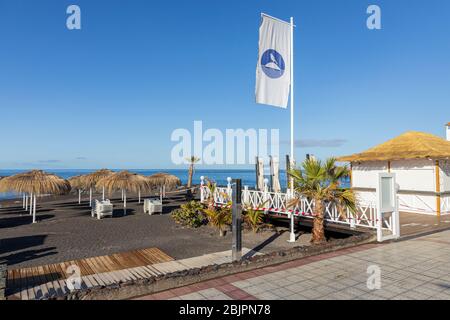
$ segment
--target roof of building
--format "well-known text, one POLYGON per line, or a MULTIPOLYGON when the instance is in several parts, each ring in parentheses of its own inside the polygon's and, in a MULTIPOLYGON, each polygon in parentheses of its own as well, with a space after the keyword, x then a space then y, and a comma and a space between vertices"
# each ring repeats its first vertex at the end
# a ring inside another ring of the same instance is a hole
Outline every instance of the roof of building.
POLYGON ((415 159, 422 159, 426 158, 431 159, 437 159, 450 158, 450 141, 431 134, 420 132, 410 131, 401 135, 386 142, 369 149, 363 152, 337 158, 338 161, 360 162, 369 161, 385 161, 392 160, 415 159))

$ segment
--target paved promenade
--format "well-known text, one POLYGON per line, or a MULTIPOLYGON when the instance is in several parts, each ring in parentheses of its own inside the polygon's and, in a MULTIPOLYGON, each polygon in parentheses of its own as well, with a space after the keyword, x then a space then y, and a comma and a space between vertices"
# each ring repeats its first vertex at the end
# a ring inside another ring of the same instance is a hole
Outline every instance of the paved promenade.
POLYGON ((384 244, 370 244, 296 261, 212 280, 143 297, 137 299, 192 299, 197 300, 216 299, 238 299, 242 300, 281 299, 307 300, 316 299, 408 299, 450 299, 450 231, 446 231, 409 240, 384 244), (376 277, 379 270, 380 278, 376 277))

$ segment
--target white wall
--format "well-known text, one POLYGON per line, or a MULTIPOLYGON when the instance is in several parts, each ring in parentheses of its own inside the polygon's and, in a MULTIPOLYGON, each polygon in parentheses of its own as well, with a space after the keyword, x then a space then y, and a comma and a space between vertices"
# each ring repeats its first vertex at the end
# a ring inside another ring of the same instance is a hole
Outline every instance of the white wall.
POLYGON ((356 191, 355 194, 357 202, 361 205, 368 205, 370 204, 377 205, 376 191, 356 191))
MULTIPOLYGON (((416 212, 430 214, 436 214, 436 196, 433 194, 421 194, 420 192, 436 192, 436 185, 435 160, 407 160, 391 161, 391 172, 396 174, 396 181, 399 186, 399 210, 407 212, 416 212)), ((378 185, 378 174, 381 172, 388 172, 388 161, 378 162, 367 162, 359 164, 354 163, 352 166, 352 186, 355 188, 365 188, 376 189, 378 185)), ((444 167, 441 163, 441 192, 450 191, 450 161, 444 167)), ((358 200, 363 203, 376 202, 374 190, 370 191, 365 191, 357 190, 356 195, 358 200)), ((442 200, 442 212, 450 212, 450 196, 442 200)))
MULTIPOLYGON (((413 212, 427 214, 436 214, 436 197, 432 195, 426 195, 404 194, 398 194, 399 210, 405 212, 413 212)), ((362 205, 375 204, 377 203, 376 194, 375 192, 367 191, 357 191, 355 192, 358 203, 362 205)), ((448 206, 448 210, 450 213, 450 197, 448 197, 446 203, 448 206)), ((442 207, 444 207, 444 203, 443 201, 442 207)))
POLYGON ((391 172, 396 174, 396 181, 401 190, 424 191, 435 192, 436 190, 435 160, 424 160, 405 160, 391 161, 391 172))
POLYGON ((358 164, 353 162, 352 167, 352 187, 357 188, 377 188, 378 184, 378 174, 382 172, 387 172, 388 167, 386 162, 375 161, 371 162, 366 162, 358 164))
POLYGON ((413 212, 429 214, 437 214, 436 205, 436 195, 429 195, 407 194, 398 194, 399 208, 400 211, 409 212, 413 212))
MULTIPOLYGON (((391 161, 391 172, 396 174, 396 181, 401 190, 424 191, 431 192, 435 192, 436 188, 435 179, 435 168, 434 161, 430 160, 401 160, 397 161, 391 161)), ((378 174, 381 172, 388 172, 388 161, 378 162, 367 162, 359 164, 353 164, 352 169, 352 186, 356 188, 376 188, 378 185, 378 174)), ((450 166, 448 169, 448 189, 450 192, 450 166)), ((445 174, 442 175, 444 178, 445 174)))
POLYGON ((441 197, 441 214, 450 214, 450 195, 446 196, 441 197))

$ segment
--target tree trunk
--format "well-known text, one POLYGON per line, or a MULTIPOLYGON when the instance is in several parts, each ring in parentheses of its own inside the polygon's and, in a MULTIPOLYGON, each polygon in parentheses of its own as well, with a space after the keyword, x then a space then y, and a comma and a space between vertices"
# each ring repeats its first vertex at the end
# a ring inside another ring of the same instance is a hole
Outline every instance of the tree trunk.
POLYGON ((320 244, 326 242, 325 234, 324 229, 324 209, 323 202, 320 200, 315 200, 314 211, 314 216, 312 234, 311 242, 315 244, 320 244))
POLYGON ((189 189, 192 185, 193 171, 194 164, 191 163, 189 167, 188 181, 187 186, 189 189))
POLYGON ((219 230, 220 237, 224 237, 224 231, 221 227, 219 230))

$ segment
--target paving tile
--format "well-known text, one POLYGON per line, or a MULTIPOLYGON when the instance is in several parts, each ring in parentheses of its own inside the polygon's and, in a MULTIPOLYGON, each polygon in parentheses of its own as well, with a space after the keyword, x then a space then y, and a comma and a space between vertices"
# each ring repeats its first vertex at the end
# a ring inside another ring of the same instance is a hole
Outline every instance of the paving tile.
POLYGON ((306 281, 299 282, 285 287, 287 288, 287 289, 297 293, 301 292, 302 290, 306 290, 311 288, 314 287, 319 286, 318 284, 309 280, 304 280, 306 281))
POLYGON ((175 296, 179 296, 188 294, 196 291, 194 287, 179 287, 181 288, 177 288, 170 290, 175 296))
POLYGON ((225 295, 219 295, 208 298, 208 300, 232 300, 232 298, 224 294, 225 295))
POLYGON ((225 293, 236 290, 236 286, 234 285, 228 284, 224 284, 226 285, 223 285, 217 288, 221 291, 225 293))
POLYGON ((250 280, 245 280, 241 281, 233 282, 232 285, 238 287, 242 289, 243 288, 244 288, 254 285, 254 284, 255 283, 250 280))
POLYGON ((371 293, 366 293, 364 294, 359 296, 355 296, 352 300, 386 300, 381 297, 371 293))
POLYGON ((443 291, 443 292, 438 293, 428 298, 431 300, 450 300, 450 292, 443 291))
MULTIPOLYGON (((450 231, 445 231, 427 238, 434 241, 417 241, 418 239, 379 245, 362 246, 324 255, 293 261, 288 263, 209 281, 195 285, 149 296, 148 298, 167 299, 175 298, 188 299, 224 299, 228 298, 241 299, 280 299, 303 300, 321 299, 344 300, 381 300, 385 299, 404 300, 441 299, 450 300, 450 245, 450 231), (381 271, 381 288, 377 290, 370 290, 366 283, 369 276, 366 269, 373 264, 379 266, 381 271)), ((197 261, 193 258, 191 263, 197 261)))
POLYGON ((371 295, 375 295, 381 298, 386 299, 391 299, 403 293, 407 292, 408 291, 401 290, 397 291, 391 290, 384 288, 377 290, 370 291, 371 295))
POLYGON ((440 288, 436 286, 433 288, 425 285, 421 285, 414 288, 413 291, 419 292, 425 295, 431 296, 434 295, 438 294, 445 290, 442 288, 440 288))
POLYGON ((220 291, 214 288, 209 288, 211 289, 202 290, 197 292, 203 296, 203 297, 208 298, 214 297, 217 296, 222 296, 225 294, 220 291))
POLYGON ((359 289, 355 287, 348 287, 344 289, 339 291, 336 291, 336 294, 345 294, 345 296, 351 296, 352 298, 364 295, 368 292, 359 289))
POLYGON ((326 300, 351 300, 356 297, 351 295, 350 295, 341 291, 337 292, 335 292, 325 296, 321 297, 321 299, 326 300))
POLYGON ((251 295, 247 292, 239 289, 240 290, 231 291, 227 293, 227 295, 234 299, 239 300, 247 297, 251 295))
POLYGON ((173 292, 169 291, 165 291, 163 292, 157 293, 153 295, 154 298, 158 300, 163 300, 172 298, 176 296, 173 292))
POLYGON ((301 290, 300 294, 306 297, 310 300, 314 300, 324 296, 327 295, 315 289, 307 289, 302 291, 301 290))
POLYGON ((196 292, 192 293, 178 297, 182 300, 205 300, 205 297, 200 294, 201 293, 196 292))
POLYGON ((280 297, 284 297, 295 294, 296 293, 286 288, 281 288, 279 289, 271 290, 272 293, 280 297))
POLYGON ((327 285, 320 285, 322 286, 315 287, 314 290, 315 290, 323 296, 339 291, 335 288, 331 287, 327 285))
POLYGON ((266 290, 258 286, 250 286, 252 287, 248 287, 243 290, 252 295, 255 295, 266 291, 266 290))
POLYGON ((297 293, 286 297, 286 300, 310 300, 310 299, 300 294, 297 293))
POLYGON ((349 286, 345 285, 342 283, 335 281, 330 281, 327 285, 337 290, 341 290, 348 287, 349 286))
POLYGON ((266 291, 262 293, 260 293, 254 296, 261 300, 280 300, 280 296, 277 295, 271 292, 266 291))

